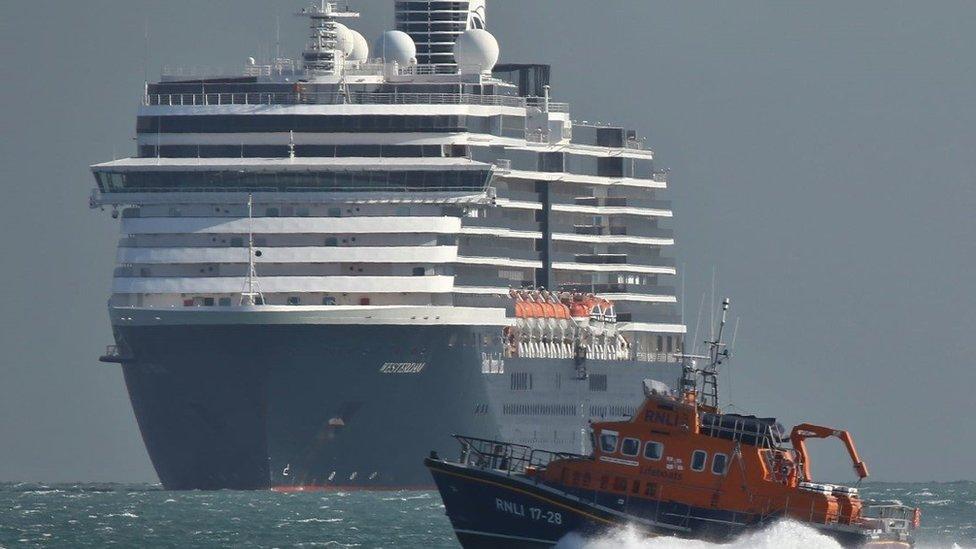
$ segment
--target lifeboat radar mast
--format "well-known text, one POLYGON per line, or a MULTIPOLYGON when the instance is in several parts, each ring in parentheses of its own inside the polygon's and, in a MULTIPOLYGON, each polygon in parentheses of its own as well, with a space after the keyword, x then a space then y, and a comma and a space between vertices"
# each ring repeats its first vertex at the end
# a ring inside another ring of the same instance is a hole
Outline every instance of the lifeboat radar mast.
POLYGON ((722 340, 730 304, 730 298, 724 298, 722 305, 722 313, 717 333, 714 339, 704 341, 709 350, 708 355, 690 354, 681 354, 677 355, 683 361, 681 388, 685 400, 697 401, 701 407, 711 409, 718 413, 719 407, 718 382, 717 378, 719 367, 723 362, 731 359, 731 353, 726 343, 722 340), (696 360, 708 360, 708 365, 701 369, 696 367, 696 360), (699 388, 699 376, 701 381, 699 388))

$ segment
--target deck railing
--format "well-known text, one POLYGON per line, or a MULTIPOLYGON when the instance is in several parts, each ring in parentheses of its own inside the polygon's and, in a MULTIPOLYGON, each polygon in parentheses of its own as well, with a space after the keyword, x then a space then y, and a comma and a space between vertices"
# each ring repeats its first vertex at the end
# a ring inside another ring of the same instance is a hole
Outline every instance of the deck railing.
MULTIPOLYGON (((453 104, 472 105, 505 106, 521 108, 537 104, 536 98, 502 95, 488 95, 464 93, 389 93, 355 92, 342 93, 330 92, 253 92, 231 93, 207 93, 201 90, 201 93, 178 93, 146 94, 143 98, 143 104, 151 106, 200 106, 223 105, 323 105, 346 104, 390 104, 449 105, 453 104)), ((555 112, 568 112, 568 104, 549 102, 549 110, 555 112)))
POLYGON ((453 436, 461 444, 459 463, 482 469, 490 469, 504 472, 509 475, 516 474, 524 474, 528 468, 542 469, 548 465, 552 460, 570 458, 589 459, 585 456, 574 454, 535 449, 528 446, 493 440, 457 435, 453 436))

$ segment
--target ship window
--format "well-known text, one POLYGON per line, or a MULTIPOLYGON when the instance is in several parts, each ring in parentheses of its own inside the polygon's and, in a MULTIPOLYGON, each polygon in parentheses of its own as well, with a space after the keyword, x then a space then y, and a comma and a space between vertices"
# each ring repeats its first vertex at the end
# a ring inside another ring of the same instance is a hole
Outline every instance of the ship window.
POLYGON ((230 246, 235 247, 242 247, 243 245, 243 241, 242 237, 232 237, 230 240, 230 246))
POLYGON ((203 302, 204 306, 213 306, 214 304, 214 298, 212 297, 204 297, 203 302))
POLYGON ((423 267, 416 267, 412 269, 412 275, 415 276, 425 276, 427 270, 423 267))
POLYGON ((611 431, 602 431, 600 437, 600 444, 601 450, 605 453, 614 453, 616 450, 618 438, 618 433, 611 431))
POLYGON ((338 239, 335 237, 326 237, 324 243, 325 246, 330 247, 338 246, 338 239))
POLYGON ((621 454, 628 456, 637 456, 639 452, 640 448, 640 441, 636 439, 630 438, 625 438, 621 445, 621 454))
POLYGON ((219 306, 224 307, 232 306, 231 305, 231 298, 227 297, 220 297, 218 301, 219 306))
POLYGON ((633 494, 638 495, 640 491, 640 481, 638 480, 634 480, 632 484, 632 492, 633 494))
POLYGON ((627 487, 627 479, 620 477, 614 477, 613 490, 622 492, 626 491, 627 487))
POLYGON ((288 305, 300 305, 301 303, 301 298, 298 296, 289 296, 287 300, 288 305))
POLYGON ((728 457, 724 454, 720 454, 718 453, 713 456, 712 469, 712 473, 718 475, 723 475, 726 473, 728 465, 728 457))
POLYGON ((701 450, 697 450, 693 452, 691 463, 691 470, 700 472, 704 470, 707 460, 707 452, 701 450))
POLYGON ((326 306, 335 305, 336 301, 335 297, 331 296, 324 296, 322 299, 322 305, 328 305, 326 306))
POLYGON ((656 483, 646 483, 644 492, 645 496, 649 496, 652 497, 656 496, 656 483))
POLYGON ((644 453, 644 458, 651 460, 660 460, 663 455, 663 444, 658 442, 652 441, 648 441, 645 446, 644 453))

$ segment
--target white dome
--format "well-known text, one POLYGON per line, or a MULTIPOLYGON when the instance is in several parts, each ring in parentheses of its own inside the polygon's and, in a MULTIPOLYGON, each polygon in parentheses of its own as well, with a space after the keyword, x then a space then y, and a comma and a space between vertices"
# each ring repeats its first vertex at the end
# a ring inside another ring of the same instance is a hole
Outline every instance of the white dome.
POLYGON ((374 46, 373 54, 384 59, 385 62, 391 62, 395 61, 401 65, 408 65, 415 62, 416 54, 416 45, 410 36, 402 31, 393 30, 384 32, 374 46))
POLYGON ((490 71, 495 65, 499 56, 499 47, 496 39, 488 31, 481 29, 472 29, 464 32, 457 39, 454 46, 454 56, 461 74, 476 74, 490 71))
POLYGON ((354 40, 353 31, 341 23, 336 23, 337 44, 337 48, 343 52, 344 56, 348 58, 353 51, 354 47, 354 40))
POLYGON ((368 60, 369 56, 369 46, 364 36, 356 30, 350 30, 353 37, 353 47, 352 51, 348 57, 350 61, 361 62, 368 60))

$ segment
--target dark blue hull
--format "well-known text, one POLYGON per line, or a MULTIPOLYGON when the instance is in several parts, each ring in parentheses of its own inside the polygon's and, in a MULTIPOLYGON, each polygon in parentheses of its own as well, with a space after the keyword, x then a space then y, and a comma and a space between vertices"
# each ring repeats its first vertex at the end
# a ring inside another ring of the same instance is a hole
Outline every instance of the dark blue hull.
POLYGON ((612 514, 598 509, 591 509, 534 485, 520 482, 513 478, 455 465, 434 459, 426 459, 425 463, 439 490, 448 516, 459 540, 464 548, 499 547, 535 548, 550 547, 569 534, 596 535, 624 523, 612 514))
POLYGON ((432 450, 454 451, 453 433, 521 440, 552 450, 579 452, 589 443, 585 428, 594 411, 619 411, 640 402, 642 377, 677 376, 675 365, 615 361, 588 361, 589 370, 607 380, 598 386, 578 377, 572 359, 505 359, 503 372, 497 360, 502 351, 498 327, 356 325, 240 324, 236 325, 115 325, 116 342, 129 358, 123 365, 126 382, 146 447, 163 485, 170 489, 283 489, 432 487, 431 479, 417 458, 432 450))
MULTIPOLYGON (((775 515, 762 517, 717 509, 698 508, 675 502, 595 491, 564 491, 516 474, 508 474, 502 471, 464 466, 429 457, 425 463, 436 483, 452 525, 462 546, 466 548, 551 547, 570 534, 585 537, 598 536, 610 529, 628 526, 636 528, 647 537, 668 536, 703 540, 720 543, 729 541, 745 532, 761 528, 780 518, 775 515)), ((909 547, 911 542, 873 540, 864 533, 822 528, 822 533, 830 536, 846 547, 909 547)))

